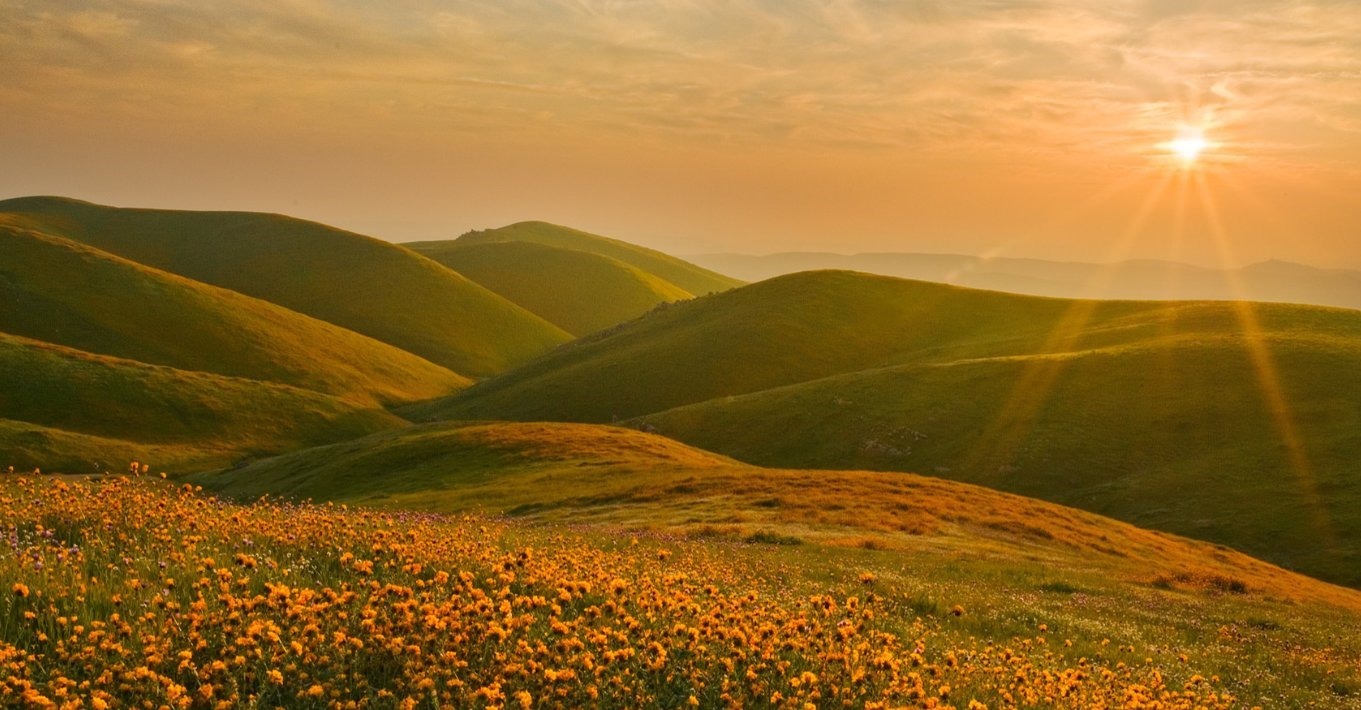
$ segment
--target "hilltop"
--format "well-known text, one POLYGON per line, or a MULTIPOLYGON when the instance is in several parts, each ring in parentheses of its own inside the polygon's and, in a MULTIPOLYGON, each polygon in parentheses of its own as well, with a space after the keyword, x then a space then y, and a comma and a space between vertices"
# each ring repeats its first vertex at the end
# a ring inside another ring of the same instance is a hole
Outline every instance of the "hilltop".
MULTIPOLYGON (((456 241, 465 245, 507 242, 527 242, 606 256, 653 275, 695 295, 724 291, 742 285, 741 281, 703 268, 668 254, 626 242, 544 222, 526 221, 495 229, 475 231, 463 235, 456 241)), ((419 250, 429 242, 413 242, 406 246, 419 250)))
POLYGON ((750 463, 781 467, 912 471, 999 488, 1102 513, 1142 525, 1218 542, 1327 579, 1361 585, 1361 476, 1352 454, 1361 448, 1361 386, 1349 373, 1361 370, 1361 312, 1275 304, 1068 301, 997 293, 844 272, 813 272, 782 277, 676 306, 599 338, 588 338, 445 400, 408 409, 417 418, 609 421, 619 419, 750 463))
POLYGON ((688 257, 699 264, 752 282, 803 271, 838 269, 1033 295, 1074 298, 1165 300, 1241 300, 1311 304, 1361 309, 1361 270, 1325 269, 1281 261, 1267 261, 1236 268, 1210 268, 1163 260, 1133 260, 1110 263, 1067 262, 1009 257, 980 257, 955 254, 885 253, 840 254, 807 252, 793 252, 765 255, 707 254, 688 257))
POLYGON ((56 197, 31 197, 0 201, 0 213, 10 224, 78 241, 137 263, 265 300, 401 348, 464 376, 478 377, 501 372, 570 339, 564 331, 445 267, 397 245, 324 225, 278 215, 241 212, 202 212, 114 208, 56 197))
POLYGON ((458 272, 575 336, 585 335, 640 316, 660 304, 691 298, 693 294, 657 276, 609 256, 526 241, 501 241, 472 242, 456 240, 445 242, 429 242, 406 245, 414 250, 458 272))

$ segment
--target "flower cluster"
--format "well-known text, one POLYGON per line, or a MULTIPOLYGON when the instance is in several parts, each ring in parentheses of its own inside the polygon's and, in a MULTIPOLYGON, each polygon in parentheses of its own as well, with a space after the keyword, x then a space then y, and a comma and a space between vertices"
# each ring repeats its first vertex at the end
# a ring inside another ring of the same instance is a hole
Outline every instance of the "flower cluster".
POLYGON ((9 592, 0 603, 0 705, 62 708, 397 707, 959 707, 1228 707, 1235 702, 1202 678, 1172 687, 1153 664, 1068 664, 1039 638, 1004 647, 989 643, 948 646, 932 627, 876 595, 874 574, 860 575, 853 594, 796 592, 751 570, 741 552, 672 540, 620 545, 587 532, 535 529, 489 520, 263 501, 240 506, 158 480, 118 478, 74 482, 15 476, 0 483, 0 577, 9 592))

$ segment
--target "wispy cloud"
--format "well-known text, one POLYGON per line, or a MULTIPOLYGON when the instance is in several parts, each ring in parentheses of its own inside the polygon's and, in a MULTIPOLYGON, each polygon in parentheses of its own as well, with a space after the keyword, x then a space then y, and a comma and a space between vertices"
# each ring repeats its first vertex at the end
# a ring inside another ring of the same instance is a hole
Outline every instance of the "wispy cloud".
POLYGON ((58 141, 57 132, 125 124, 149 132, 318 134, 357 144, 379 135, 394 145, 503 145, 524 152, 550 147, 663 145, 676 152, 694 148, 746 155, 893 156, 905 163, 977 165, 979 170, 1060 175, 1097 166, 1138 167, 1182 123, 1203 124, 1262 170, 1355 174, 1361 154, 1361 6, 1350 0, 393 0, 380 3, 331 0, 0 0, 0 109, 10 120, 0 124, 0 141, 58 141))
POLYGON ((327 108, 360 116, 392 106, 447 129, 461 126, 460 110, 472 104, 502 110, 505 131, 547 123, 570 130, 674 132, 699 138, 919 148, 952 142, 981 149, 1068 151, 1086 139, 1094 148, 1117 149, 1121 130, 1135 143, 1180 117, 1242 123, 1305 122, 1308 133, 1356 132, 1361 79, 1361 7, 1347 2, 1138 2, 798 0, 576 0, 356 3, 296 0, 37 2, 10 0, 0 5, 0 60, 11 69, 10 94, 70 111, 101 105, 117 93, 122 106, 234 114, 239 107, 327 108))

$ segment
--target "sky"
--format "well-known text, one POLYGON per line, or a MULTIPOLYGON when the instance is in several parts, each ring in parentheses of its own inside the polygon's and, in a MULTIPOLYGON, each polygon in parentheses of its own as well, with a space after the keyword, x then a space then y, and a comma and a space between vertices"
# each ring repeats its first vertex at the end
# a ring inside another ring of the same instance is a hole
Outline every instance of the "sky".
POLYGON ((814 251, 922 251, 1100 261, 1150 257, 1229 266, 1276 258, 1329 267, 1361 268, 1361 2, 1222 0, 474 0, 459 2, 321 0, 0 0, 0 197, 52 193, 120 206, 270 211, 313 219, 393 241, 451 238, 465 231, 539 218, 679 253, 814 251), (1169 144, 1190 137, 1207 146, 1194 162, 1176 155, 1169 144))

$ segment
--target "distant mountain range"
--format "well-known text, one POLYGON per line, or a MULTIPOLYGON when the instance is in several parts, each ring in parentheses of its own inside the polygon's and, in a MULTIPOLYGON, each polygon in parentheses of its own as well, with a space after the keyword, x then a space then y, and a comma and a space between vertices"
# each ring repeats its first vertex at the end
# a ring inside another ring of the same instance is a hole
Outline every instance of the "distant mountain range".
POLYGON ((1135 260, 1105 264, 1000 257, 986 258, 955 254, 891 253, 866 253, 850 255, 812 252, 793 252, 764 255, 722 253, 687 256, 691 262, 750 282, 802 271, 835 269, 938 282, 1022 294, 1071 298, 1162 300, 1243 300, 1309 304, 1361 309, 1361 270, 1324 269, 1283 261, 1266 261, 1239 268, 1218 269, 1160 260, 1135 260))

